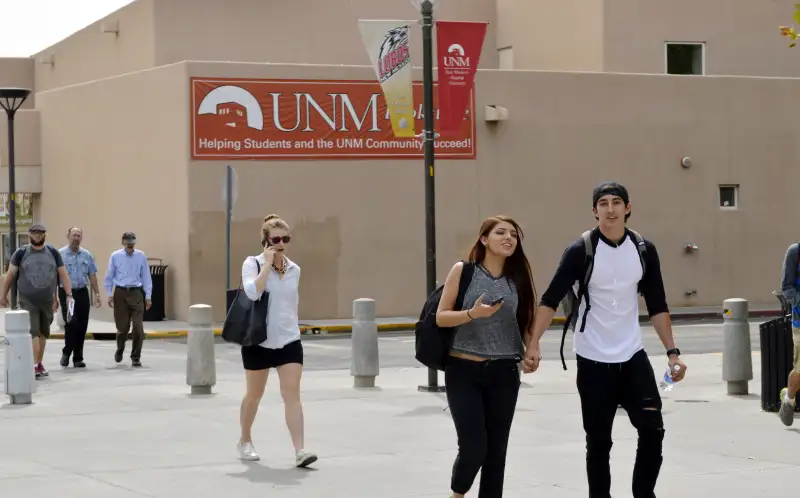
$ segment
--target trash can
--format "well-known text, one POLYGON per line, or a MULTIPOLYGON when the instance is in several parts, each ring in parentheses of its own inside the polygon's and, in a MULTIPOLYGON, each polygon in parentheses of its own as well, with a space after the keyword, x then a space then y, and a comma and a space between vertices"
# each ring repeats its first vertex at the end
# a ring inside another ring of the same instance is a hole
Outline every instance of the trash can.
MULTIPOLYGON (((778 290, 772 293, 781 301, 781 316, 763 323, 759 327, 761 358, 761 403, 763 411, 776 412, 780 407, 779 393, 786 385, 788 376, 792 369, 793 359, 792 320, 791 308, 778 290)), ((800 413, 800 404, 797 404, 795 411, 800 413)))
POLYGON ((165 320, 166 316, 165 310, 166 306, 165 278, 168 265, 163 265, 163 260, 152 258, 148 258, 148 262, 152 259, 158 261, 158 264, 150 264, 149 266, 152 283, 151 304, 151 308, 144 312, 143 321, 160 321, 165 320))

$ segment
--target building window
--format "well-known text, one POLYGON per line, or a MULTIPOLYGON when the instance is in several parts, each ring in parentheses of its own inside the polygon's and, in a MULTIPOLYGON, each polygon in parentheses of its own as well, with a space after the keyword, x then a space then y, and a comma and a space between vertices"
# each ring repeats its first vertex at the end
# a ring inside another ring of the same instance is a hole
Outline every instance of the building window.
POLYGON ((719 185, 719 203, 721 209, 734 210, 738 208, 739 185, 719 185))
MULTIPOLYGON (((12 254, 10 250, 10 238, 8 233, 4 233, 1 235, 2 239, 2 246, 3 268, 3 273, 7 272, 10 261, 12 254)), ((27 233, 22 234, 17 234, 17 241, 18 239, 17 249, 28 243, 29 241, 27 233)))
POLYGON ((666 61, 666 74, 687 75, 705 75, 705 43, 687 43, 667 42, 665 47, 666 61))

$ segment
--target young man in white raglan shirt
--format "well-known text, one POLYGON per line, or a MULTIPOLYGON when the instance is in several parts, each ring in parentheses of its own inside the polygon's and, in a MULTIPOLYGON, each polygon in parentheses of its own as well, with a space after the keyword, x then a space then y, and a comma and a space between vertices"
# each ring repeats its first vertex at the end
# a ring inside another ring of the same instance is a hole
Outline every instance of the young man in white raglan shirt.
MULTIPOLYGON (((651 322, 666 350, 674 381, 680 381, 686 373, 686 365, 679 359, 680 351, 675 347, 657 251, 651 241, 645 240, 645 268, 643 272, 634 234, 624 226, 632 209, 627 190, 615 181, 597 185, 593 193, 593 212, 599 224, 590 234, 594 250, 594 262, 588 286, 588 295, 581 298, 578 310, 574 346, 577 358, 577 386, 581 401, 583 424, 586 434, 587 461, 586 465, 590 498, 610 498, 610 452, 612 445, 612 427, 617 407, 622 405, 639 435, 632 487, 633 498, 655 498, 654 491, 662 462, 662 444, 664 433, 661 398, 652 366, 644 350, 639 318, 638 292, 644 296, 651 322)), ((581 236, 567 248, 549 287, 542 297, 536 316, 524 363, 524 372, 536 372, 540 359, 539 342, 563 298, 582 279, 585 266, 585 246, 581 236)))

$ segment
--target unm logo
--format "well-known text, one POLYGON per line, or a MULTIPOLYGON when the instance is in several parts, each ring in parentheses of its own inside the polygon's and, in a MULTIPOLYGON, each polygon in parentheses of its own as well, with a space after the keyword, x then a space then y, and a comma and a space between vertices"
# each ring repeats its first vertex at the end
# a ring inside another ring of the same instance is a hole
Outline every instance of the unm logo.
POLYGON ((444 65, 450 67, 470 67, 470 57, 465 56, 465 49, 459 44, 453 44, 449 46, 447 51, 448 55, 444 59, 444 65))
POLYGON ((394 28, 387 32, 386 36, 380 48, 378 56, 378 65, 379 81, 382 83, 408 64, 410 63, 409 37, 407 25, 402 27, 394 28))

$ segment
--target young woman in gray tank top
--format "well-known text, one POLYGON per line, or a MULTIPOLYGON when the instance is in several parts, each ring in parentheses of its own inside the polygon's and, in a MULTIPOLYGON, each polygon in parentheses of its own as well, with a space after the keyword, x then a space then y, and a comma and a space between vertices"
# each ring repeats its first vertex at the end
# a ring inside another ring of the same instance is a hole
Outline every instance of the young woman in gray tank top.
POLYGON ((459 450, 451 478, 451 488, 454 498, 461 498, 470 490, 479 470, 481 474, 479 497, 502 498, 507 447, 521 381, 518 363, 523 357, 535 311, 536 293, 529 264, 521 246, 522 232, 516 221, 504 216, 493 216, 483 222, 476 242, 470 253, 468 264, 473 266, 472 279, 466 291, 461 309, 454 310, 464 263, 458 261, 447 276, 437 314, 437 324, 441 327, 457 327, 445 372, 448 403, 457 434, 459 450))

